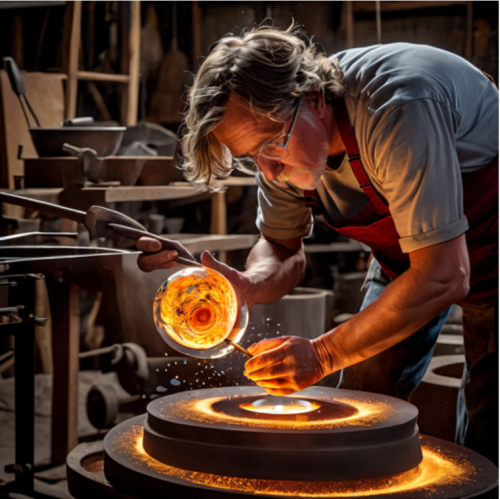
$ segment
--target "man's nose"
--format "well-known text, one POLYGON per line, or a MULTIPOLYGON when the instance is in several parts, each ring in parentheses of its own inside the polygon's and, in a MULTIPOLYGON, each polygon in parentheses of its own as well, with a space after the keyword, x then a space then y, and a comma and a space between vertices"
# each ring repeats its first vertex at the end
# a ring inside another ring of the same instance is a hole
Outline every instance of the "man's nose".
POLYGON ((260 156, 257 160, 260 167, 266 178, 271 181, 275 180, 283 170, 285 166, 282 162, 269 159, 260 156))

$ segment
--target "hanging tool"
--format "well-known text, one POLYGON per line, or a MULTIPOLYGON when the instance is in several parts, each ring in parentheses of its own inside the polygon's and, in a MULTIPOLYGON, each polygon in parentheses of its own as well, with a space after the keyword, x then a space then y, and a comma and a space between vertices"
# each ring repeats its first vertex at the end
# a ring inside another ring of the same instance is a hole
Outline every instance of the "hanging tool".
POLYGON ((174 250, 178 252, 177 262, 184 265, 203 266, 194 257, 180 242, 167 239, 147 231, 143 225, 122 213, 100 206, 93 206, 86 212, 20 196, 0 191, 0 202, 21 206, 75 221, 84 225, 88 229, 92 239, 103 237, 108 237, 116 233, 121 236, 136 240, 143 236, 155 239, 162 243, 162 249, 174 250))
POLYGON ((15 61, 12 57, 3 57, 4 66, 10 79, 11 86, 13 90, 16 94, 19 100, 29 129, 31 126, 23 102, 22 96, 31 114, 35 121, 37 126, 40 127, 40 123, 25 94, 25 88, 23 78, 21 73, 15 61))
POLYGON ((4 192, 0 192, 0 201, 10 204, 21 206, 75 221, 84 225, 88 229, 92 239, 96 239, 102 237, 108 237, 114 233, 109 227, 108 229, 108 224, 113 222, 145 231, 145 227, 138 222, 127 216, 119 212, 100 206, 93 206, 86 212, 20 196, 4 192))

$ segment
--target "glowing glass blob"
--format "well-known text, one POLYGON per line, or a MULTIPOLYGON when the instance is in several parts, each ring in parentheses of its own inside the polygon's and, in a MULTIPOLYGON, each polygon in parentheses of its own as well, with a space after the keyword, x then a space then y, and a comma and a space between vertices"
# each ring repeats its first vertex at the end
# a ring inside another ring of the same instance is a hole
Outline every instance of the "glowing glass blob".
POLYGON ((180 352, 197 358, 216 358, 221 357, 233 351, 234 347, 226 343, 226 338, 238 344, 248 324, 248 309, 242 293, 223 276, 214 270, 206 267, 189 267, 170 276, 162 285, 157 292, 154 303, 154 318, 157 329, 162 337, 171 347, 180 352))
POLYGON ((276 397, 274 396, 256 400, 252 403, 243 403, 238 406, 241 408, 253 412, 277 415, 289 415, 306 413, 311 412, 319 408, 321 405, 312 402, 291 397, 276 397))

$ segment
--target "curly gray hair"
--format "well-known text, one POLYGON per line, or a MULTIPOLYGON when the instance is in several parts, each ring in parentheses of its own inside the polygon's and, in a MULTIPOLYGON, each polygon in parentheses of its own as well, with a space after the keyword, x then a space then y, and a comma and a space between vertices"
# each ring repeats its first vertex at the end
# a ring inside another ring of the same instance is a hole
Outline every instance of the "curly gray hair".
POLYGON ((193 183, 209 186, 212 177, 227 178, 233 168, 233 160, 229 149, 218 141, 212 132, 222 119, 229 96, 236 95, 255 112, 277 121, 287 121, 291 117, 298 97, 312 91, 319 91, 329 102, 345 93, 343 74, 336 61, 331 60, 318 51, 317 47, 307 38, 302 30, 293 24, 285 31, 267 26, 260 26, 236 36, 230 35, 220 39, 201 66, 188 93, 188 106, 183 123, 182 154, 184 158, 183 167, 186 179, 193 183))

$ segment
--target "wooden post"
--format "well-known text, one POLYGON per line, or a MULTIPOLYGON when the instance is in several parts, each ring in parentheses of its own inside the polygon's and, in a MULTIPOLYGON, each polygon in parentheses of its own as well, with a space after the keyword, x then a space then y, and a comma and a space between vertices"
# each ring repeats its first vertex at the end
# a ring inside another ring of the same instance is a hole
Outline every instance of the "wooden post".
MULTIPOLYGON (((213 234, 227 234, 227 212, 225 192, 214 192, 212 195, 211 232, 213 234)), ((219 259, 221 262, 226 263, 227 257, 227 251, 219 251, 219 259)))
POLYGON ((349 0, 345 2, 346 14, 346 40, 347 48, 353 48, 354 44, 353 35, 353 2, 349 0))
POLYGON ((465 42, 465 49, 464 53, 465 59, 472 63, 473 43, 473 1, 467 1, 466 4, 467 10, 466 19, 465 42))
POLYGON ((196 70, 197 71, 200 64, 201 50, 201 11, 199 3, 197 0, 192 1, 192 17, 193 39, 193 69, 196 74, 196 70))
MULTIPOLYGON (((67 70, 68 78, 66 84, 66 119, 73 119, 76 115, 78 81, 77 74, 78 70, 81 30, 81 19, 82 1, 76 1, 72 2, 68 2, 66 8, 72 8, 71 27, 71 31, 69 51, 68 66, 67 70)), ((66 50, 64 46, 62 50, 66 50)))
POLYGON ((35 281, 36 298, 35 305, 35 315, 38 317, 44 317, 48 319, 45 327, 40 327, 35 329, 35 333, 36 343, 39 353, 42 372, 45 374, 53 374, 52 341, 51 335, 52 329, 52 324, 48 294, 45 280, 41 279, 35 281))
POLYGON ((67 455, 78 443, 78 395, 79 385, 78 381, 79 365, 79 304, 78 287, 70 279, 69 275, 47 275, 47 281, 52 319, 53 384, 51 439, 51 463, 56 464, 61 464, 65 462, 67 455))
POLYGON ((128 126, 137 124, 137 115, 139 92, 140 47, 141 14, 140 1, 133 1, 129 3, 124 2, 123 7, 130 9, 130 25, 124 26, 122 40, 123 45, 122 50, 122 72, 128 73, 128 83, 124 86, 122 101, 122 124, 128 126))
POLYGON ((376 3, 376 19, 377 39, 377 44, 382 44, 382 37, 381 16, 381 9, 380 0, 376 0, 375 5, 376 3))
POLYGON ((23 24, 23 18, 20 14, 12 18, 11 46, 11 56, 15 59, 17 64, 20 69, 24 69, 24 47, 23 24))

